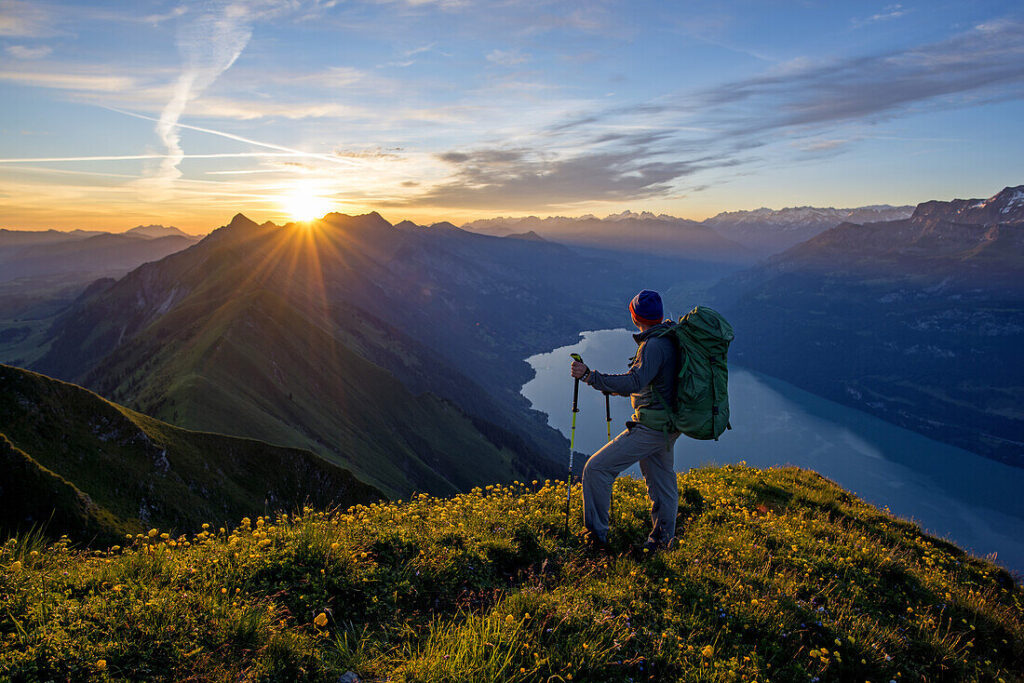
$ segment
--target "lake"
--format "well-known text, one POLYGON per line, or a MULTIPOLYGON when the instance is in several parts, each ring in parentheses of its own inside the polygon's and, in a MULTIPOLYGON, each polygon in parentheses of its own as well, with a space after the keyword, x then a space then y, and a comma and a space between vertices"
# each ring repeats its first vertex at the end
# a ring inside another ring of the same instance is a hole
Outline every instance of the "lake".
MULTIPOLYGON (((1024 569, 1024 469, 1011 467, 901 428, 870 415, 811 394, 779 380, 731 364, 729 386, 732 430, 724 433, 718 442, 680 438, 675 445, 675 465, 678 472, 702 465, 744 461, 753 466, 793 465, 815 470, 872 503, 918 523, 931 534, 951 540, 980 557, 996 552, 998 563, 1021 574, 1024 569)), ((621 329, 582 332, 580 342, 527 358, 537 375, 521 389, 534 408, 546 414, 551 425, 569 437, 573 383, 568 373, 570 352, 580 353, 589 366, 605 372, 624 372, 637 347, 629 331, 621 329)), ((602 394, 581 383, 576 435, 576 451, 593 453, 607 441, 604 398, 602 394)), ((614 436, 631 413, 627 397, 611 397, 614 436)), ((628 473, 639 477, 638 467, 628 473)))

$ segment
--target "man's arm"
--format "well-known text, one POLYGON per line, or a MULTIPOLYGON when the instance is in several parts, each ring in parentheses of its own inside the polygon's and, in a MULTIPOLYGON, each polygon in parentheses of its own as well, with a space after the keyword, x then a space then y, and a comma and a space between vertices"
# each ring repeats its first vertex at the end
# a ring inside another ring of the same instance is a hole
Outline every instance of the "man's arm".
POLYGON ((585 376, 584 381, 591 386, 601 391, 626 396, 638 392, 653 381, 666 359, 669 344, 662 343, 659 338, 647 339, 640 350, 639 362, 632 367, 629 372, 621 374, 609 374, 601 373, 591 370, 589 374, 585 376))

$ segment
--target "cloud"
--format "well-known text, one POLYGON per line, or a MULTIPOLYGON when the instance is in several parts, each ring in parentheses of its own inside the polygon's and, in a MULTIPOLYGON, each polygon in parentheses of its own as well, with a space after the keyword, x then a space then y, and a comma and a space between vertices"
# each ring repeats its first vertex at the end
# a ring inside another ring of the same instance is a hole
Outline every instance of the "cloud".
POLYGON ((1002 97, 1020 97, 1024 88, 1024 22, 1000 21, 983 24, 942 42, 916 46, 903 50, 822 62, 798 59, 781 64, 758 76, 640 104, 611 107, 567 118, 547 130, 551 135, 572 134, 584 130, 597 131, 625 123, 634 126, 645 126, 645 121, 658 120, 663 127, 710 131, 703 139, 708 142, 767 140, 780 128, 793 137, 818 135, 825 129, 859 121, 876 122, 913 113, 926 104, 929 108, 967 106, 986 93, 996 93, 1002 97))
POLYGON ((14 58, 27 60, 44 58, 53 52, 51 47, 43 45, 34 47, 30 47, 21 45, 10 45, 5 48, 5 51, 14 58))
POLYGON ((0 36, 11 37, 41 37, 55 34, 52 19, 48 11, 37 3, 20 0, 0 0, 0 36))
POLYGON ((965 101, 956 97, 991 89, 1024 84, 1024 23, 1005 21, 980 26, 942 42, 925 45, 898 52, 890 52, 807 66, 727 84, 697 94, 696 100, 704 107, 713 107, 735 116, 732 134, 764 132, 771 129, 816 126, 856 120, 878 120, 905 114, 916 104, 929 102, 932 107, 942 98, 947 106, 961 104, 965 101))
MULTIPOLYGON (((588 201, 620 201, 678 196, 684 179, 700 173, 700 185, 707 185, 706 171, 744 166, 750 169, 764 163, 755 150, 773 145, 787 149, 795 163, 813 156, 832 155, 864 137, 850 127, 913 114, 925 108, 968 106, 988 95, 1020 97, 1024 91, 1024 23, 1001 21, 983 24, 943 41, 827 62, 792 61, 775 67, 758 76, 646 102, 590 110, 537 131, 523 147, 496 146, 473 150, 451 149, 436 156, 454 169, 450 176, 407 202, 435 206, 522 209, 553 207, 588 201)), ((785 163, 785 151, 771 163, 785 163)))
POLYGON ((403 56, 410 57, 415 55, 433 50, 437 44, 435 41, 426 45, 411 49, 403 52, 403 56))
POLYGON ((287 77, 290 82, 312 83, 321 88, 342 88, 361 81, 367 75, 362 71, 353 67, 341 66, 335 66, 322 71, 299 75, 292 75, 287 77))
POLYGON ((452 178, 401 204, 504 209, 531 209, 550 208, 587 202, 641 199, 664 195, 673 190, 673 182, 700 170, 729 163, 709 158, 689 160, 660 160, 653 158, 652 150, 643 148, 602 150, 555 158, 546 152, 537 150, 492 148, 440 154, 438 158, 457 167, 452 178))
POLYGON ((906 15, 910 10, 906 9, 900 4, 892 4, 884 7, 882 11, 864 19, 853 19, 852 22, 855 28, 859 28, 874 23, 895 19, 906 15))
POLYGON ((136 88, 138 84, 137 79, 126 75, 117 76, 83 72, 79 73, 67 73, 43 71, 11 71, 5 70, 0 72, 0 80, 31 86, 78 91, 107 92, 120 92, 136 88))
POLYGON ((524 63, 529 60, 529 55, 522 54, 518 49, 506 50, 495 49, 487 55, 486 59, 491 62, 503 66, 512 66, 524 63))
POLYGON ((367 116, 372 113, 362 108, 331 102, 301 102, 250 100, 216 97, 202 97, 189 104, 189 113, 195 116, 241 120, 253 120, 273 117, 294 120, 316 118, 358 118, 367 116))
POLYGON ((822 152, 834 150, 843 147, 852 141, 845 139, 829 139, 827 140, 820 140, 797 145, 802 151, 813 152, 822 152))
POLYGON ((187 13, 189 7, 182 5, 162 14, 156 14, 148 15, 143 18, 144 22, 158 25, 166 21, 175 19, 180 17, 187 13))

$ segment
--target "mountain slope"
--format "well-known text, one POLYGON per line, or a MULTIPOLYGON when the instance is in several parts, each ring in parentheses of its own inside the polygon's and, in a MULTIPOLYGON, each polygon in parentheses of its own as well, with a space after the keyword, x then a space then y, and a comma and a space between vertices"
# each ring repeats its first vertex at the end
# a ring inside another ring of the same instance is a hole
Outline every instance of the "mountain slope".
POLYGON ((94 536, 109 542, 156 525, 182 530, 197 530, 202 522, 219 522, 268 510, 293 509, 307 502, 344 506, 378 499, 380 492, 356 479, 350 473, 306 451, 278 447, 257 441, 181 429, 111 403, 83 388, 11 366, 0 365, 0 457, 3 461, 1 526, 8 531, 32 524, 45 524, 49 533, 67 532, 84 541, 94 536))
MULTIPOLYGON (((677 545, 650 558, 627 551, 649 528, 649 505, 642 482, 626 477, 616 485, 612 556, 589 552, 577 537, 564 534, 565 482, 487 488, 446 500, 421 497, 407 503, 359 507, 335 515, 307 508, 300 516, 247 519, 229 532, 137 540, 99 555, 23 542, 0 546, 0 614, 6 614, 0 672, 14 679, 48 679, 335 681, 343 680, 466 681, 806 681, 1020 680, 1024 658, 1024 591, 1009 573, 856 498, 815 473, 791 468, 756 469, 733 465, 679 474, 681 502, 677 545)), ((579 532, 580 506, 576 494, 571 532, 579 532)))
POLYGON ((315 234, 300 226, 258 226, 240 216, 195 248, 145 266, 114 283, 99 284, 55 325, 51 351, 33 367, 54 375, 81 381, 105 395, 182 426, 248 436, 314 450, 397 496, 416 490, 453 493, 476 482, 540 476, 553 466, 534 454, 535 448, 503 427, 502 411, 494 410, 495 425, 478 413, 471 417, 436 393, 458 394, 482 410, 494 404, 481 389, 412 338, 353 305, 344 291, 360 287, 375 258, 383 258, 401 238, 389 224, 371 216, 355 222, 362 231, 326 226, 315 234), (394 378, 394 371, 408 378, 408 385, 394 378), (480 460, 466 461, 467 453, 477 454, 480 460), (410 387, 435 393, 412 394, 410 387), (378 363, 393 365, 387 372, 378 363))
POLYGON ((844 224, 823 233, 719 285, 720 304, 738 332, 733 357, 760 370, 934 438, 1016 465, 1024 467, 1024 367, 1017 360, 1024 338, 1024 204, 1014 203, 1022 188, 1007 188, 990 199, 923 203, 910 219, 864 225, 844 224), (1003 223, 987 223, 992 216, 1002 217, 1003 223))

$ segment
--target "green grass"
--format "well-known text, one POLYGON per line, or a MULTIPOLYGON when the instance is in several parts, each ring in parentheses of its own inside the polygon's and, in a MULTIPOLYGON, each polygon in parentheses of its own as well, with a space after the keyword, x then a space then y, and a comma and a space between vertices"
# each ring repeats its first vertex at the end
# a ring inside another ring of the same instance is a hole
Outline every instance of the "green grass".
POLYGON ((621 478, 616 487, 611 556, 591 553, 578 541, 580 502, 576 491, 570 536, 563 534, 565 483, 556 481, 485 487, 446 500, 419 495, 408 501, 246 520, 234 529, 212 528, 191 536, 137 535, 106 551, 77 551, 64 540, 48 547, 40 538, 11 540, 0 551, 0 677, 13 680, 189 680, 332 681, 348 669, 371 681, 510 681, 1023 680, 1024 592, 1008 573, 861 501, 811 471, 730 466, 681 474, 679 544, 650 558, 628 550, 647 533, 649 509, 642 482, 621 478))
POLYGON ((83 388, 28 371, 0 364, 0 492, 0 535, 39 523, 53 538, 65 532, 84 542, 115 543, 127 532, 147 531, 153 524, 181 531, 195 531, 205 521, 223 524, 249 514, 302 505, 351 504, 379 499, 381 492, 359 480, 349 472, 307 451, 275 446, 260 441, 181 429, 114 404, 83 388))

